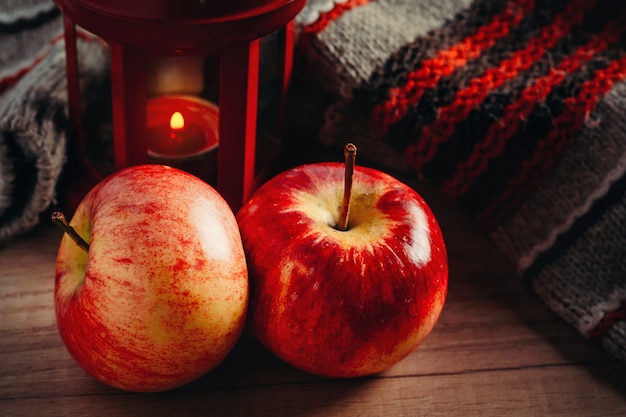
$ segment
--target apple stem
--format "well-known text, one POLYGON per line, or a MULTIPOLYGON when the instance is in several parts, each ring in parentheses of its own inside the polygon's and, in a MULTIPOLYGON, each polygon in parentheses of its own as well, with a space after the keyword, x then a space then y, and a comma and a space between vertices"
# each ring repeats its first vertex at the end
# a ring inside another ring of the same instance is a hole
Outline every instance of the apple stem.
POLYGON ((89 251, 89 245, 76 231, 67 221, 63 213, 56 211, 52 213, 52 222, 60 228, 71 237, 77 245, 81 248, 87 252, 89 251))
POLYGON ((354 144, 348 143, 344 149, 345 166, 344 189, 343 200, 338 224, 337 228, 342 231, 346 231, 348 228, 348 223, 353 177, 354 168, 357 148, 354 144))

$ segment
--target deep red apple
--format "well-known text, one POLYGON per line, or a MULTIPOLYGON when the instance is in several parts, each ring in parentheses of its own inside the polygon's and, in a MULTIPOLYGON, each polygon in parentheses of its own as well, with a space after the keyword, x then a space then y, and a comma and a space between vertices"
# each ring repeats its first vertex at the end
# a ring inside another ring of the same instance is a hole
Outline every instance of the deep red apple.
POLYGON ((412 352, 432 330, 442 310, 447 292, 448 274, 447 256, 440 228, 432 212, 417 192, 391 176, 377 170, 360 167, 353 168, 355 177, 345 176, 346 166, 338 163, 319 163, 297 167, 280 174, 264 184, 240 210, 237 217, 248 262, 250 285, 249 321, 251 330, 267 348, 288 363, 310 373, 331 377, 356 377, 384 371, 412 352), (344 203, 344 183, 350 203, 349 211, 344 203), (347 227, 340 227, 347 216, 347 227))
MULTIPOLYGON (((143 165, 119 171, 99 183, 85 197, 77 209, 59 247, 57 258, 54 296, 58 328, 65 345, 78 364, 94 377, 108 385, 131 391, 163 391, 183 385, 203 375, 221 362, 234 346, 244 326, 248 297, 248 283, 244 252, 234 214, 216 191, 198 178, 173 168, 157 165, 143 165), (81 248, 68 235, 77 235, 86 241, 81 248)), ((62 218, 58 213, 55 218, 62 223, 62 218)))

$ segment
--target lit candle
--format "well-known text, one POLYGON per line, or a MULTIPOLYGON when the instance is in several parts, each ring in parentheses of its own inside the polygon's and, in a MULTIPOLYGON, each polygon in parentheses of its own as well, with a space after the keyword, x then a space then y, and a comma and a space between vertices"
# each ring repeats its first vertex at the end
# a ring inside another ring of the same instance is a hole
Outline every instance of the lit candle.
MULTIPOLYGON (((207 154, 215 154, 219 143, 218 128, 219 114, 217 106, 207 101, 191 96, 161 96, 149 100, 147 110, 148 154, 151 160, 155 162, 174 166, 192 173, 206 180, 207 163, 216 163, 213 161, 206 162, 207 154), (198 172, 199 167, 203 167, 202 172, 198 172)), ((213 171, 217 168, 212 166, 213 171)))

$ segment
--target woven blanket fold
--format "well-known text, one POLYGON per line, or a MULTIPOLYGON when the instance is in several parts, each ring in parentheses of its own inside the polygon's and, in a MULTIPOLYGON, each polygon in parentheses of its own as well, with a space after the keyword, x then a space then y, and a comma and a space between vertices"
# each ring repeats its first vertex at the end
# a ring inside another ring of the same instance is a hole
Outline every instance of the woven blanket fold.
MULTIPOLYGON (((15 19, 0 36, 0 45, 8 45, 16 37, 23 41, 25 47, 15 47, 3 55, 3 71, 0 80, 0 181, 0 243, 32 228, 39 222, 40 216, 54 201, 56 187, 65 161, 67 137, 66 130, 68 126, 64 44, 62 40, 60 14, 49 8, 49 2, 31 0, 20 5, 8 2, 0 20, 8 23, 10 17, 15 19)), ((79 50, 81 61, 81 81, 87 89, 91 80, 98 76, 105 67, 106 59, 103 47, 98 41, 79 41, 79 50)))
POLYGON ((320 83, 334 91, 337 99, 327 110, 320 140, 342 146, 349 139, 357 144, 360 153, 386 167, 428 180, 475 218, 546 304, 589 339, 597 340, 614 355, 626 361, 626 120, 626 4, 605 0, 557 0, 546 2, 531 0, 349 0, 345 1, 311 0, 298 18, 299 44, 309 72, 317 75, 320 83))

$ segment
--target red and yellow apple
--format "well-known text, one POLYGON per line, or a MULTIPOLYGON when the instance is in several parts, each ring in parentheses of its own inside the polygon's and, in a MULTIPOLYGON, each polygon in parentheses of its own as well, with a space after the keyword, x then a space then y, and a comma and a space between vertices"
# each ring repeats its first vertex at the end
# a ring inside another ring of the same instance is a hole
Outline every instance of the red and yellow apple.
POLYGON ((227 204, 213 188, 196 177, 173 168, 157 165, 141 165, 119 171, 101 181, 83 198, 70 223, 71 228, 89 244, 82 249, 65 233, 57 254, 54 299, 59 332, 71 355, 85 371, 105 384, 125 390, 143 392, 168 390, 195 380, 219 364, 233 348, 244 327, 248 300, 248 283, 245 257, 235 217, 227 204))
POLYGON ((377 373, 390 367, 411 353, 430 333, 439 317, 447 294, 448 272, 447 256, 441 230, 433 213, 418 193, 393 177, 380 171, 363 167, 354 168, 347 226, 345 231, 340 226, 345 179, 343 163, 316 163, 293 168, 273 178, 259 188, 238 213, 237 217, 247 258, 250 283, 250 301, 248 319, 252 333, 272 352, 288 363, 304 371, 327 377, 356 377, 377 373))

